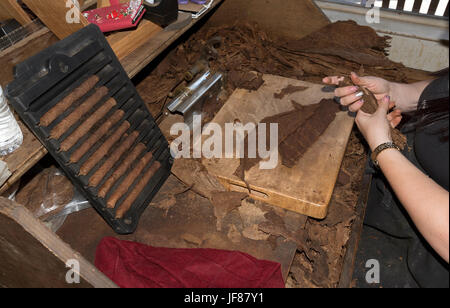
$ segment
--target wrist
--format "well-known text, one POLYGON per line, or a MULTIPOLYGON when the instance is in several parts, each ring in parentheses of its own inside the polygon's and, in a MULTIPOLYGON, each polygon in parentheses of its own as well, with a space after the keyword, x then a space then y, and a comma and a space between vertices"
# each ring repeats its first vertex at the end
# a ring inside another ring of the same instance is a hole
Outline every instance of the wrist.
POLYGON ((379 160, 383 153, 391 151, 394 150, 398 152, 400 152, 400 148, 392 142, 386 142, 388 143, 383 143, 376 147, 373 151, 371 155, 372 162, 373 162, 375 166, 379 167, 379 160))
POLYGON ((377 160, 379 167, 383 166, 386 161, 393 157, 392 155, 395 155, 400 154, 402 153, 398 150, 394 148, 388 148, 378 154, 377 159, 377 160))
POLYGON ((393 142, 392 138, 388 137, 383 137, 385 138, 380 138, 371 142, 370 143, 369 145, 372 152, 378 147, 383 144, 387 143, 391 143, 393 142))
POLYGON ((418 86, 415 84, 410 84, 390 82, 389 89, 390 87, 389 93, 392 101, 396 103, 396 108, 404 112, 408 112, 415 111, 417 108, 418 101, 422 92, 418 90, 418 86))
POLYGON ((384 150, 379 153, 377 157, 377 160, 380 161, 380 159, 383 160, 383 158, 385 155, 389 155, 389 153, 396 152, 401 152, 398 149, 394 148, 388 148, 384 150))

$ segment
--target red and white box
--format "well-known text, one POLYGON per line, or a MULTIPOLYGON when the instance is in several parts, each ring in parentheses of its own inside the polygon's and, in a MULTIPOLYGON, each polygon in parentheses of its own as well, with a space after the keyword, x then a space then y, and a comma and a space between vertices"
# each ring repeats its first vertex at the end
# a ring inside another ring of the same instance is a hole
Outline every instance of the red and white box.
POLYGON ((146 11, 146 10, 141 0, 132 0, 126 3, 122 3, 118 0, 110 0, 111 6, 99 8, 83 12, 83 14, 89 22, 97 25, 102 32, 108 32, 136 27, 146 11))

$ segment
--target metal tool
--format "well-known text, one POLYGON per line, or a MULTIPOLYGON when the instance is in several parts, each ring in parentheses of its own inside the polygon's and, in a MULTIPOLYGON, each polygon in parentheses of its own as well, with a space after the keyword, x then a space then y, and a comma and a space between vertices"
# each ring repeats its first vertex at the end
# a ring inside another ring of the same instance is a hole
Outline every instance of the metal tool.
POLYGON ((171 93, 170 97, 174 97, 167 107, 168 110, 173 113, 180 113, 184 115, 185 123, 192 127, 192 124, 194 115, 201 115, 204 102, 208 99, 218 95, 222 87, 223 83, 224 74, 220 72, 213 73, 210 69, 209 65, 209 61, 217 59, 218 55, 218 51, 215 49, 222 43, 222 39, 220 36, 216 36, 206 42, 201 52, 201 55, 199 59, 185 74, 183 82, 177 86, 175 90, 171 93), (191 82, 190 84, 186 85, 186 82, 191 82))
POLYGON ((186 124, 192 127, 193 119, 194 115, 201 115, 203 104, 206 100, 218 94, 222 86, 223 74, 219 72, 213 73, 208 69, 183 89, 181 91, 172 101, 167 108, 171 113, 182 113, 186 124))
POLYGON ((209 68, 209 65, 207 61, 202 59, 198 61, 185 73, 184 77, 187 82, 188 82, 192 81, 195 77, 197 75, 203 71, 209 68))

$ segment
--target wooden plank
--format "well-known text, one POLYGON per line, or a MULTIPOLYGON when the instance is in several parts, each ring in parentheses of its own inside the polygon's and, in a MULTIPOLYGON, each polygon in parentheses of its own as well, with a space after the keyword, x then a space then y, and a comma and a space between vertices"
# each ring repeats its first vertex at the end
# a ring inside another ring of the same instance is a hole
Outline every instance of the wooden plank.
POLYGON ((0 285, 4 287, 68 287, 83 288, 90 287, 113 288, 118 287, 102 273, 97 270, 93 265, 71 248, 38 220, 24 207, 7 199, 0 197, 0 257, 2 264, 0 268, 0 285), (65 264, 69 260, 76 260, 79 264, 80 284, 68 284, 65 279, 68 269, 65 264))
POLYGON ((18 120, 19 125, 22 131, 24 138, 22 145, 14 152, 4 157, 0 157, 0 161, 1 160, 7 163, 8 167, 12 174, 9 178, 0 188, 0 195, 3 193, 17 181, 33 166, 43 157, 47 154, 47 150, 43 146, 33 134, 22 122, 23 121, 18 120))
POLYGON ((139 24, 137 28, 132 30, 120 31, 108 36, 107 39, 112 48, 119 60, 121 60, 140 47, 148 40, 155 36, 159 32, 163 30, 160 26, 149 21, 144 19, 139 24))
POLYGON ((0 52, 0 67, 2 68, 0 71, 0 84, 3 88, 14 79, 14 67, 20 63, 58 41, 57 37, 46 28, 43 28, 34 33, 12 46, 0 52))
POLYGON ((108 0, 97 0, 97 6, 98 8, 110 6, 110 1, 108 0))
POLYGON ((24 2, 39 18, 59 39, 63 39, 68 36, 88 25, 89 23, 86 19, 81 13, 79 16, 80 23, 68 23, 66 20, 66 16, 70 10, 66 6, 67 1, 73 1, 71 0, 27 0, 23 0, 24 2))
POLYGON ((367 206, 367 202, 371 184, 372 174, 364 174, 361 185, 361 189, 357 204, 356 205, 356 217, 352 224, 350 236, 346 246, 346 250, 342 267, 341 275, 339 281, 338 288, 350 288, 352 284, 352 280, 358 247, 361 235, 363 228, 363 224, 365 216, 365 211, 367 206))
POLYGON ((0 22, 5 21, 11 18, 10 14, 4 9, 3 10, 2 5, 0 2, 0 22))
POLYGON ((84 11, 92 6, 97 4, 98 1, 96 0, 82 0, 84 1, 80 1, 80 6, 82 11, 84 11))
POLYGON ((186 4, 179 4, 179 10, 188 12, 197 13, 203 8, 203 5, 196 4, 196 3, 189 2, 186 4))
MULTIPOLYGON (((110 0, 97 0, 97 7, 99 8, 104 7, 111 6, 111 4, 110 0)), ((129 1, 129 0, 118 0, 122 3, 130 2, 129 1)))
POLYGON ((0 3, 0 19, 11 18, 12 18, 19 22, 20 24, 25 25, 31 22, 32 21, 30 17, 28 15, 21 7, 17 2, 17 0, 1 0, 0 3))
MULTIPOLYGON (((281 165, 281 158, 279 158, 277 167, 269 170, 261 170, 258 164, 247 172, 245 177, 251 188, 251 197, 285 209, 309 216, 321 219, 326 216, 330 201, 354 121, 346 112, 340 112, 325 132, 308 150, 293 169, 281 165)), ((236 118, 244 125, 248 123, 259 123, 263 118, 292 110, 291 99, 303 105, 317 104, 321 99, 333 97, 333 93, 322 92, 323 85, 318 85, 272 75, 263 75, 265 82, 258 91, 252 91, 237 89, 221 109, 212 122, 218 124, 224 129, 226 123, 234 123, 236 118), (278 93, 289 85, 307 87, 307 90, 289 95, 280 100, 273 97, 274 93, 278 93)), ((210 173, 218 177, 221 182, 228 190, 247 191, 246 183, 233 174, 240 164, 240 159, 223 159, 203 159, 202 162, 210 173)))
POLYGON ((217 7, 224 0, 215 0, 211 7, 201 18, 188 20, 192 14, 180 12, 178 19, 175 23, 165 28, 161 31, 157 32, 151 37, 147 38, 143 44, 128 55, 121 59, 121 63, 130 78, 134 77, 135 75, 145 67, 162 52, 181 36, 209 13, 217 7), (177 25, 181 25, 179 29, 177 25))

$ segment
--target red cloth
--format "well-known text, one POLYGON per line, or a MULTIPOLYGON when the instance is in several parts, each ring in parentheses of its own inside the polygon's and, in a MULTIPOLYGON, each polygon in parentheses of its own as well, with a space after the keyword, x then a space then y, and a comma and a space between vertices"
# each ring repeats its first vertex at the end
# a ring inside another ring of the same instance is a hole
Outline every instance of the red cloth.
POLYGON ((210 249, 180 249, 156 248, 133 242, 119 240, 115 238, 107 237, 102 240, 97 248, 95 262, 95 266, 119 286, 125 288, 284 288, 284 282, 282 277, 280 264, 274 262, 259 260, 245 253, 210 249))

